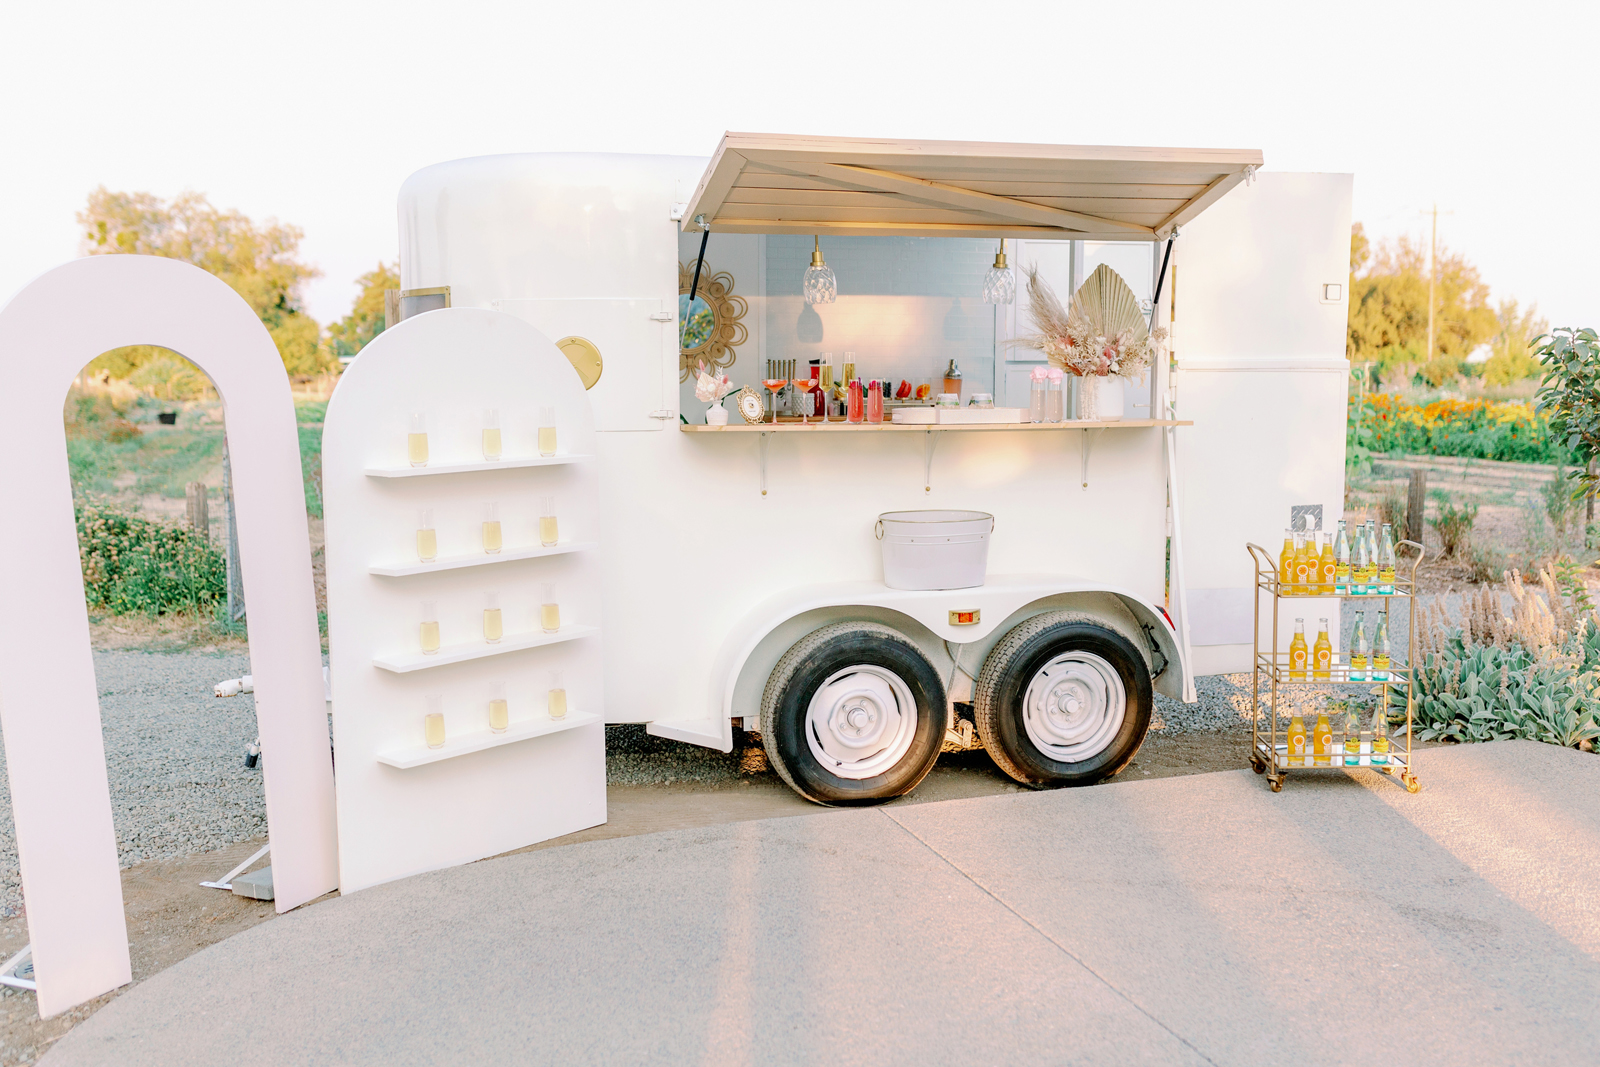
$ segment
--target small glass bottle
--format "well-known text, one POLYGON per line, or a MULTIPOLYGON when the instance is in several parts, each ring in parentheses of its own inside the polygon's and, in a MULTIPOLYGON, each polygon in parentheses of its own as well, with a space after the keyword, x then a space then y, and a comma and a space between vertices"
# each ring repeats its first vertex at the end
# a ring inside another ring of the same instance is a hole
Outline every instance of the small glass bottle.
POLYGON ((1351 564, 1349 540, 1346 527, 1346 520, 1340 519, 1337 526, 1337 531, 1334 543, 1335 564, 1334 593, 1340 596, 1347 595, 1350 591, 1351 564))
POLYGON ((1390 641, 1387 625, 1387 612, 1378 619, 1372 644, 1371 661, 1371 681, 1388 681, 1390 674, 1390 641))
POLYGON ((943 376, 943 392, 957 395, 958 403, 962 385, 962 374, 954 358, 951 358, 943 376))
POLYGON ((1368 596, 1369 590, 1367 572, 1371 561, 1364 527, 1357 527, 1350 583, 1350 594, 1356 596, 1368 596))
POLYGON ((557 430, 555 418, 555 408, 548 406, 539 407, 538 428, 538 444, 539 454, 544 457, 554 456, 557 451, 557 430))
POLYGON ((1368 654, 1369 650, 1364 625, 1364 609, 1357 608, 1349 657, 1348 681, 1359 682, 1368 680, 1368 654))
POLYGON ((1368 544, 1367 589, 1369 595, 1377 595, 1377 581, 1379 546, 1376 521, 1368 519, 1365 524, 1365 530, 1368 544))
POLYGON ((882 384, 880 380, 872 380, 869 384, 866 399, 866 421, 870 424, 881 424, 883 420, 883 403, 882 384))
POLYGON ((1378 587, 1377 592, 1383 595, 1392 595, 1395 590, 1396 558, 1395 543, 1391 524, 1384 522, 1379 543, 1377 562, 1378 571, 1377 576, 1378 587))
POLYGON ((1319 632, 1313 647, 1312 676, 1314 680, 1331 680, 1332 651, 1327 618, 1321 618, 1319 632))
POLYGON ((1030 421, 1035 424, 1043 423, 1045 419, 1045 414, 1048 374, 1045 368, 1035 368, 1030 377, 1030 421))
POLYGON ((410 431, 408 435, 408 454, 409 462, 412 467, 426 467, 429 457, 429 451, 425 415, 420 412, 413 412, 410 417, 410 431))
POLYGON ((1309 564, 1307 540, 1308 535, 1304 530, 1295 532, 1293 595, 1302 596, 1310 595, 1312 591, 1309 585, 1309 564))
POLYGON ((502 529, 499 517, 497 503, 489 502, 484 505, 484 518, 482 524, 482 544, 485 554, 498 554, 502 548, 502 529))
POLYGON ((485 606, 483 612, 483 631, 486 642, 492 644, 500 642, 503 636, 503 625, 502 610, 499 604, 497 593, 490 592, 485 594, 485 606))
POLYGON ((1296 618, 1294 628, 1294 634, 1289 649, 1289 667, 1288 678, 1292 681, 1303 681, 1307 679, 1308 652, 1303 618, 1296 618))
POLYGON ((543 632, 548 633, 558 632, 561 628, 559 607, 556 596, 556 585, 552 582, 546 582, 541 585, 540 621, 543 632))
POLYGON ((1332 730, 1326 710, 1319 712, 1315 723, 1313 735, 1313 766, 1330 766, 1333 746, 1332 739, 1332 730))
POLYGON ((1345 717, 1343 741, 1344 765, 1349 766, 1358 766, 1360 762, 1362 729, 1357 711, 1352 708, 1347 713, 1345 717))
POLYGON ((1279 566, 1279 595, 1284 596, 1293 595, 1295 568, 1295 531, 1291 529, 1285 529, 1283 545, 1280 555, 1279 566))
POLYGON ((422 606, 422 617, 419 629, 419 638, 421 650, 424 654, 436 654, 440 647, 440 630, 435 601, 423 601, 422 606))
POLYGON ((484 409, 482 437, 482 450, 485 461, 498 461, 502 453, 502 444, 498 409, 484 409))
POLYGON ((540 544, 544 547, 553 547, 558 543, 559 539, 558 521, 555 509, 555 497, 550 495, 541 497, 539 528, 540 544))
POLYGON ((437 556, 437 538, 434 526, 432 509, 418 509, 418 523, 416 533, 416 543, 419 562, 433 562, 437 556))
POLYGON ((492 733, 499 734, 506 732, 508 725, 508 705, 506 693, 506 684, 502 682, 496 682, 491 685, 487 709, 489 729, 492 733))
POLYGON ((550 719, 559 721, 565 718, 567 713, 567 693, 564 686, 562 672, 558 670, 552 670, 549 675, 549 686, 547 694, 547 713, 550 719))
POLYGON ((427 694, 426 699, 426 709, 424 725, 425 742, 429 749, 438 749, 444 746, 446 738, 444 716, 442 712, 442 694, 427 694))
POLYGON ((1045 423, 1062 423, 1064 415, 1064 373, 1058 368, 1051 368, 1048 374, 1045 403, 1045 423))
POLYGON ((1297 711, 1292 717, 1286 737, 1286 762, 1288 766, 1304 766, 1307 754, 1308 737, 1303 715, 1297 711))
POLYGON ((1333 538, 1325 535, 1322 539, 1322 548, 1318 562, 1319 594, 1325 596, 1334 595, 1336 578, 1336 558, 1333 545, 1333 538))
POLYGON ((1380 694, 1371 724, 1371 763, 1375 765, 1387 765, 1389 761, 1390 741, 1388 733, 1388 723, 1384 696, 1380 694))

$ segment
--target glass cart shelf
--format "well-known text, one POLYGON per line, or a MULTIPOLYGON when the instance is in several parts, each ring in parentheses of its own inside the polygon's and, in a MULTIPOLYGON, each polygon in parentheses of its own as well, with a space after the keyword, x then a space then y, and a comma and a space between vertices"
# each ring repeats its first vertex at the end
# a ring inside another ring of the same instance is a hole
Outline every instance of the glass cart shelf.
POLYGON ((506 731, 497 735, 487 729, 450 737, 441 748, 434 749, 419 745, 379 752, 377 762, 403 770, 521 741, 560 732, 600 721, 599 715, 570 711, 563 719, 537 718, 510 722, 506 731))
POLYGON ((1252 741, 1249 761, 1254 772, 1266 775, 1273 793, 1281 790, 1288 771, 1341 771, 1363 767, 1399 776, 1408 792, 1417 793, 1421 786, 1413 771, 1412 737, 1415 690, 1412 665, 1415 661, 1415 574, 1424 556, 1424 547, 1410 540, 1400 542, 1417 553, 1408 574, 1397 573, 1392 594, 1305 593, 1285 591, 1280 581, 1278 563, 1266 549, 1253 543, 1246 544, 1255 568, 1255 597, 1252 702, 1252 741), (1305 679, 1289 679, 1289 652, 1280 650, 1279 604, 1291 609, 1297 601, 1314 601, 1331 599, 1381 606, 1386 619, 1395 601, 1403 601, 1409 614, 1408 649, 1404 660, 1392 659, 1386 680, 1349 679, 1349 659, 1334 659, 1327 679, 1312 678, 1309 668, 1305 679), (1371 686, 1383 707, 1389 708, 1390 686, 1404 684, 1406 691, 1406 717, 1404 734, 1391 734, 1387 763, 1372 763, 1371 754, 1358 755, 1356 764, 1345 764, 1345 754, 1337 745, 1324 764, 1316 764, 1314 753, 1299 757, 1300 762, 1291 762, 1285 741, 1280 743, 1279 687, 1326 686, 1371 686), (1262 596, 1271 599, 1269 648, 1262 648, 1262 596))
POLYGON ((364 469, 364 474, 369 477, 384 478, 408 478, 449 474, 572 464, 592 457, 584 454, 558 454, 551 456, 538 456, 517 458, 507 457, 494 461, 480 461, 464 463, 431 464, 423 467, 401 466, 369 466, 364 469))
POLYGON ((426 563, 419 562, 391 565, 371 565, 368 572, 377 576, 400 577, 486 565, 510 561, 537 558, 593 550, 599 547, 597 542, 561 542, 551 546, 534 546, 517 549, 507 549, 495 554, 478 552, 468 555, 441 557, 426 563))
POLYGON ((425 654, 420 652, 374 657, 372 661, 375 666, 396 673, 404 673, 495 656, 587 637, 600 633, 599 627, 589 625, 569 624, 552 633, 540 631, 506 635, 500 642, 492 644, 482 641, 442 646, 437 653, 425 654))

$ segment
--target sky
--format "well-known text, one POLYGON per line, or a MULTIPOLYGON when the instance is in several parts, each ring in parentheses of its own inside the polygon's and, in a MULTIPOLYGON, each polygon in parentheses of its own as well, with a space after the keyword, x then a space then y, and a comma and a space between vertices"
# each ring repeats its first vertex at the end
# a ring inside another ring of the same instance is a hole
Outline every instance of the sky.
POLYGON ((1466 253, 1495 298, 1537 303, 1554 325, 1600 325, 1594 262, 1600 219, 1586 201, 1600 168, 1591 50, 1600 19, 1598 3, 1142 3, 962 3, 816 0, 555 4, 454 0, 450 3, 54 3, 8 7, 0 45, 0 299, 79 251, 75 215, 95 186, 171 196, 187 188, 260 220, 271 216, 304 229, 303 255, 324 273, 307 291, 308 310, 325 324, 344 316, 356 294, 355 277, 396 256, 395 195, 407 175, 436 161, 515 151, 607 151, 710 155, 724 130, 939 139, 1262 149, 1268 169, 1354 172, 1354 216, 1377 238, 1426 234, 1424 211, 1437 202, 1441 244, 1466 253))

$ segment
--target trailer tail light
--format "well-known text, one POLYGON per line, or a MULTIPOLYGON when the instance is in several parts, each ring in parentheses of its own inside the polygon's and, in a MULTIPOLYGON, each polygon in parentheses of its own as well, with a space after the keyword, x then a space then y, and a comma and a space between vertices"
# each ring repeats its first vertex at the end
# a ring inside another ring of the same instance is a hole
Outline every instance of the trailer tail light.
POLYGON ((948 614, 950 626, 957 626, 976 625, 980 622, 981 612, 977 609, 970 610, 950 610, 948 614))

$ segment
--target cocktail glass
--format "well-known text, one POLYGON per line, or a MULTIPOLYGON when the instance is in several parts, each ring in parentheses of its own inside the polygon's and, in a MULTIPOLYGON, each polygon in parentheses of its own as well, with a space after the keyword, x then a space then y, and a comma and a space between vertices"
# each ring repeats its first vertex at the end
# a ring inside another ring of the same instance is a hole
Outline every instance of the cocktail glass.
POLYGON ((772 396, 772 423, 777 423, 778 411, 777 394, 789 383, 787 378, 781 379, 764 379, 763 384, 770 392, 772 396))
MULTIPOLYGON (((808 396, 810 391, 815 387, 816 383, 813 379, 808 378, 796 378, 792 380, 793 384, 801 393, 808 396)), ((803 425, 808 425, 809 407, 809 402, 804 402, 801 406, 803 425)))

